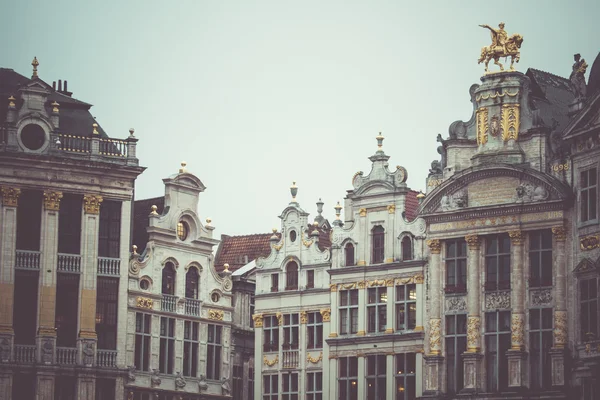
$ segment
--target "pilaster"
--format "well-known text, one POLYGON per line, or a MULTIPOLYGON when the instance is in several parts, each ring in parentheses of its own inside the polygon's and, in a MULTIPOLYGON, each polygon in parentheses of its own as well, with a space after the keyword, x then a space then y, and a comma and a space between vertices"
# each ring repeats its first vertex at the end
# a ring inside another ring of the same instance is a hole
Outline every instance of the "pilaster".
POLYGON ((430 317, 428 323, 429 349, 429 355, 441 355, 441 264, 441 242, 437 239, 427 240, 427 244, 430 250, 430 258, 429 267, 431 284, 430 303, 430 317))
POLYGON ((13 371, 2 371, 0 374, 0 399, 5 400, 11 399, 12 395, 12 383, 13 371))
POLYGON ((387 205, 387 218, 385 230, 385 242, 384 263, 390 263, 400 259, 399 254, 397 254, 397 249, 400 249, 399 244, 394 243, 397 241, 394 224, 395 220, 395 212, 396 208, 394 204, 387 205))
POLYGON ((38 371, 36 377, 36 400, 54 400, 54 396, 55 376, 53 372, 47 371, 38 371))
MULTIPOLYGON (((386 321, 387 323, 385 333, 390 333, 388 334, 394 333, 395 329, 394 310, 395 291, 395 287, 392 280, 392 284, 386 287, 387 291, 387 296, 388 302, 386 306, 386 321)), ((419 303, 419 298, 417 295, 417 303, 419 303)), ((417 312, 418 315, 418 309, 417 312)))
POLYGON ((468 278, 467 287, 468 287, 467 296, 468 319, 467 324, 467 352, 472 353, 478 353, 481 348, 481 322, 480 317, 481 313, 480 306, 480 282, 479 284, 480 272, 479 262, 480 256, 480 238, 475 234, 464 236, 468 246, 467 274, 468 278))
POLYGON ((524 326, 525 320, 524 307, 525 289, 523 271, 523 248, 524 234, 520 231, 509 231, 509 235, 511 242, 511 306, 512 310, 511 329, 511 350, 524 350, 525 346, 524 333, 524 326))
POLYGON ((551 374, 552 386, 559 388, 565 386, 565 352, 568 342, 568 320, 566 304, 567 293, 566 292, 566 270, 565 253, 566 229, 562 226, 557 226, 552 228, 555 244, 553 253, 554 297, 556 306, 554 312, 554 332, 553 348, 550 352, 551 364, 552 370, 551 374))
POLYGON ((442 394, 442 384, 443 364, 444 358, 439 355, 429 355, 424 357, 425 359, 425 368, 426 372, 425 377, 425 389, 423 393, 424 396, 437 396, 442 394))
POLYGON ((357 246, 357 266, 364 266, 371 263, 371 259, 369 249, 371 248, 370 243, 370 230, 369 228, 366 209, 361 209, 359 212, 358 224, 359 222, 360 241, 357 246))
POLYGON ((395 371, 394 358, 394 354, 386 354, 386 399, 393 399, 395 394, 395 374, 392 372, 395 371))
POLYGON ((527 355, 523 350, 510 349, 507 353, 508 363, 508 384, 509 390, 513 391, 514 390, 518 391, 522 390, 526 387, 527 367, 526 359, 527 355))
POLYGON ((464 369, 464 387, 461 391, 461 393, 476 393, 481 392, 484 386, 483 372, 484 370, 482 363, 483 355, 478 352, 470 352, 468 351, 462 354, 464 369))
POLYGON ((366 359, 365 354, 361 353, 357 353, 358 361, 358 372, 357 387, 358 399, 362 399, 366 398, 366 381, 365 379, 367 370, 366 365, 367 360, 366 359))
POLYGON ((95 390, 96 378, 93 373, 84 373, 80 372, 77 378, 77 384, 76 391, 78 399, 95 400, 95 390))
MULTIPOLYGON (((123 201, 121 208, 121 215, 120 258, 122 263, 120 267, 119 292, 117 323, 119 327, 124 326, 128 326, 128 308, 127 304, 128 288, 128 262, 130 258, 130 250, 129 246, 130 240, 130 232, 131 210, 132 206, 131 201, 123 201)), ((127 353, 127 340, 128 330, 124 329, 117 329, 117 366, 124 367, 127 365, 126 357, 127 353)), ((135 318, 135 314, 133 314, 132 324, 134 329, 135 318)))
MULTIPOLYGON (((414 285, 416 288, 417 303, 416 301, 416 322, 415 331, 424 331, 424 324, 425 304, 426 298, 424 292, 424 283, 414 285)), ((391 299, 395 299, 395 294, 393 291, 391 299)), ((395 287, 391 289, 395 290, 395 287)))
POLYGON ((339 326, 338 319, 338 307, 339 295, 337 291, 330 291, 330 313, 329 317, 330 321, 327 325, 324 320, 324 338, 329 337, 337 337, 338 335, 337 331, 339 326), (326 328, 328 332, 326 335, 326 328))
POLYGON ((366 305, 367 289, 358 289, 358 329, 357 336, 364 336, 366 333, 366 305))

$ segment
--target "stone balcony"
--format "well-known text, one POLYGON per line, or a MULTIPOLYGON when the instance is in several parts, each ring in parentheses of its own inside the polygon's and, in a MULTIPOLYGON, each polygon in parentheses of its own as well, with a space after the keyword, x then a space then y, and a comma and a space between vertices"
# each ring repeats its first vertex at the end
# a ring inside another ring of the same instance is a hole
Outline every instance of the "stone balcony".
MULTIPOLYGON (((78 347, 56 347, 54 352, 50 360, 44 360, 44 364, 52 364, 64 366, 79 365, 83 365, 83 361, 80 356, 80 352, 78 347)), ((19 364, 36 364, 41 362, 38 358, 38 347, 34 345, 15 344, 13 347, 12 360, 5 360, 5 362, 10 361, 19 364)), ((105 368, 115 368, 117 365, 118 350, 111 350, 97 349, 95 356, 95 366, 105 368)), ((44 353, 43 349, 40 353, 44 353)))
POLYGON ((120 266, 121 260, 118 258, 98 257, 98 267, 97 274, 104 276, 116 276, 116 277, 120 276, 120 266))
POLYGON ((19 269, 34 270, 39 270, 40 266, 40 251, 20 250, 16 250, 15 264, 15 268, 19 269))
POLYGON ((81 271, 81 255, 72 254, 58 253, 58 261, 57 270, 61 272, 80 273, 81 271))

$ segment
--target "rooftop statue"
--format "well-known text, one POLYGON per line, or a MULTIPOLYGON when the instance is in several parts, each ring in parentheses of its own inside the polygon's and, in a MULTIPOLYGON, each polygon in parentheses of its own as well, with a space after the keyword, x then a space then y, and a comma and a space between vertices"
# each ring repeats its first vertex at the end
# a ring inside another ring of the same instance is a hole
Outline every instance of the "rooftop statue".
POLYGON ((505 24, 501 22, 497 30, 487 25, 478 25, 490 30, 492 42, 490 46, 482 47, 480 58, 478 64, 485 62, 485 71, 488 72, 488 64, 491 59, 494 59, 494 63, 500 67, 500 71, 504 71, 503 64, 499 62, 499 57, 511 57, 511 61, 510 70, 513 71, 515 62, 519 63, 520 55, 520 51, 519 50, 523 41, 522 35, 518 34, 513 34, 510 38, 504 29, 505 24))
POLYGON ((574 59, 575 63, 574 63, 572 68, 572 72, 570 76, 570 80, 575 90, 576 98, 582 98, 586 97, 586 89, 585 74, 588 66, 584 59, 581 58, 580 54, 575 54, 574 59))

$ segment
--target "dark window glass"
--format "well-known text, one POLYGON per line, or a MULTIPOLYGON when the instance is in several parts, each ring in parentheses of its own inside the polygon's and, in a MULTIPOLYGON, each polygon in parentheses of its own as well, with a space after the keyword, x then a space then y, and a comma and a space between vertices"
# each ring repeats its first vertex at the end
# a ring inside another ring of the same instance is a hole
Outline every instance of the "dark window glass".
POLYGON ((196 377, 197 373, 199 337, 199 322, 184 321, 184 342, 183 365, 183 375, 186 376, 196 377))
POLYGON ((283 337, 282 350, 297 350, 299 347, 299 314, 283 314, 283 337))
POLYGON ((161 317, 160 322, 160 343, 159 366, 160 373, 173 374, 173 370, 175 354, 174 352, 175 336, 175 318, 161 317))
POLYGON ((14 298, 13 309, 13 320, 14 338, 15 344, 30 345, 34 345, 37 332, 38 284, 39 286, 39 271, 15 270, 14 298))
POLYGON ((368 332, 383 332, 386 330, 387 320, 387 287, 382 287, 368 288, 367 311, 368 332))
POLYGON ((315 271, 313 270, 307 270, 307 281, 306 288, 309 289, 314 288, 314 275, 315 271))
POLYGON ((551 362, 549 352, 552 346, 553 332, 553 319, 552 308, 545 308, 541 309, 530 309, 529 314, 530 325, 529 334, 530 368, 530 380, 531 388, 535 390, 551 388, 551 362))
MULTIPOLYGON (((12 389, 12 399, 19 400, 36 400, 36 378, 35 374, 31 374, 19 373, 15 372, 13 376, 12 389)), ((102 398, 97 400, 103 400, 102 398)))
POLYGON ((173 262, 167 262, 162 271, 162 294, 170 295, 174 295, 175 291, 175 268, 173 262))
POLYGON ((347 243, 344 248, 345 250, 345 265, 348 266, 354 266, 355 264, 355 251, 354 247, 352 243, 347 243))
POLYGON ((298 288, 298 265, 297 263, 292 261, 287 264, 286 269, 286 290, 297 290, 298 288))
POLYGON ((597 172, 596 167, 580 172, 580 218, 581 222, 591 221, 597 219, 597 172))
POLYGON ((357 288, 352 290, 346 290, 340 291, 340 305, 338 309, 340 314, 340 334, 352 334, 357 333, 358 329, 358 292, 357 288))
POLYGON ((323 346, 323 323, 322 316, 320 312, 311 312, 307 314, 307 349, 321 349, 323 346))
POLYGON ((446 282, 445 293, 466 293, 467 289, 467 260, 466 241, 463 239, 459 239, 455 240, 450 240, 446 242, 446 256, 445 260, 446 266, 446 282))
POLYGON ((55 324, 57 331, 57 346, 62 347, 75 347, 77 338, 78 314, 79 292, 79 274, 57 273, 56 300, 56 307, 55 324))
POLYGON ((384 228, 381 226, 375 226, 372 231, 372 264, 384 263, 385 235, 384 228))
POLYGON ((264 352, 269 352, 278 351, 279 337, 279 325, 278 320, 276 316, 268 316, 264 317, 263 324, 263 331, 264 341, 263 348, 264 352))
POLYGON ((529 234, 529 253, 530 269, 529 287, 537 287, 552 286, 553 282, 552 277, 553 273, 552 250, 552 234, 550 230, 545 230, 541 231, 533 232, 529 234))
POLYGON ((97 282, 96 324, 96 331, 98 338, 98 349, 116 350, 117 326, 118 294, 119 278, 97 277, 97 282))
POLYGON ((338 393, 339 395, 338 400, 358 400, 358 357, 340 357, 338 361, 338 393))
POLYGON ((510 311, 500 311, 496 312, 489 312, 485 314, 485 325, 486 329, 485 334, 485 356, 487 380, 487 389, 489 392, 504 391, 508 386, 508 367, 507 352, 510 348, 511 344, 511 332, 510 323, 511 315, 510 311))
POLYGON ((136 313, 136 325, 135 348, 135 365, 137 370, 144 371, 149 371, 150 352, 151 332, 150 328, 151 326, 151 314, 136 313))
POLYGON ((75 400, 79 397, 76 395, 76 378, 71 376, 56 376, 54 384, 54 400, 75 400))
POLYGON ((82 195, 65 194, 60 202, 59 215, 58 246, 58 253, 75 254, 80 254, 81 225, 82 215, 82 195))
POLYGON ((402 259, 404 261, 411 260, 413 259, 412 252, 412 241, 410 237, 406 236, 402 239, 401 243, 402 259))
POLYGON ((406 353, 404 354, 397 354, 395 357, 396 368, 395 373, 395 391, 396 395, 395 400, 416 400, 416 353, 406 353))
POLYGON ((466 314, 458 314, 456 315, 448 315, 445 317, 446 329, 445 343, 447 366, 446 370, 447 376, 447 392, 453 394, 457 393, 464 387, 463 374, 464 376, 462 355, 466 350, 466 345, 467 339, 466 332, 467 318, 466 314))
POLYGON ((413 330, 416 326, 416 284, 411 284, 409 285, 400 285, 396 286, 396 299, 395 303, 396 319, 396 331, 413 330))
POLYGON ((485 256, 486 278, 485 287, 486 291, 505 290, 510 289, 510 240, 507 234, 486 237, 485 246, 485 256))
POLYGON ((581 279, 579 283, 580 294, 580 312, 581 334, 581 341, 587 341, 596 340, 599 336, 600 330, 599 326, 600 322, 599 315, 599 301, 600 299, 598 295, 598 278, 595 277, 591 278, 581 279))
POLYGON ((222 326, 209 324, 208 326, 207 361, 207 365, 206 369, 207 375, 207 379, 218 380, 221 378, 221 366, 222 344, 222 326))
POLYGON ((272 375, 263 375, 263 395, 262 400, 278 400, 279 392, 278 374, 274 374, 272 375))
POLYGON ((322 372, 308 372, 306 376, 306 400, 323 400, 323 381, 322 372))
POLYGON ((38 191, 23 190, 18 198, 17 217, 17 229, 16 250, 40 251, 40 245, 42 206, 42 192, 38 191))
POLYGON ((279 274, 275 273, 273 274, 271 274, 271 292, 278 292, 279 284, 279 274))
POLYGON ((367 365, 366 383, 367 391, 367 400, 386 400, 386 355, 382 354, 383 355, 370 355, 366 357, 367 365))
POLYGON ((115 391, 116 383, 115 379, 110 379, 98 378, 96 381, 96 388, 95 392, 96 392, 95 400, 114 400, 116 393, 115 391))
POLYGON ((292 372, 293 373, 282 374, 282 400, 298 400, 299 391, 298 378, 298 373, 292 372))
POLYGON ((199 276, 197 268, 191 266, 186 274, 186 287, 185 294, 186 298, 194 299, 198 299, 199 283, 199 276))
POLYGON ((120 258, 120 243, 121 221, 121 202, 116 201, 104 200, 101 204, 100 208, 99 221, 98 255, 101 257, 120 258))

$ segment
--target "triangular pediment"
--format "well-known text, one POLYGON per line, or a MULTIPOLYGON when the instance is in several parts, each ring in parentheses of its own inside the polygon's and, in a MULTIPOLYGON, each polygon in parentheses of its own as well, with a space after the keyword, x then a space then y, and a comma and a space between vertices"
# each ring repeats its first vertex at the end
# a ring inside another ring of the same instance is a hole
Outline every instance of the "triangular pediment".
POLYGON ((488 165, 475 167, 462 171, 443 183, 427 195, 420 208, 419 212, 426 214, 441 213, 488 207, 509 206, 518 206, 553 201, 562 201, 570 197, 569 188, 563 183, 551 176, 529 168, 517 167, 513 165, 504 164, 488 165))
POLYGON ((565 129, 563 136, 566 138, 574 136, 580 132, 585 131, 594 127, 600 126, 600 91, 585 103, 583 108, 573 118, 569 124, 565 129))
POLYGON ((28 82, 19 89, 19 91, 25 92, 29 91, 40 92, 48 93, 48 94, 52 92, 52 87, 43 81, 39 79, 33 79, 28 82))
POLYGON ((582 274, 590 272, 596 272, 597 268, 596 263, 595 263, 591 260, 588 258, 583 258, 579 263, 574 269, 573 272, 576 274, 582 274))

